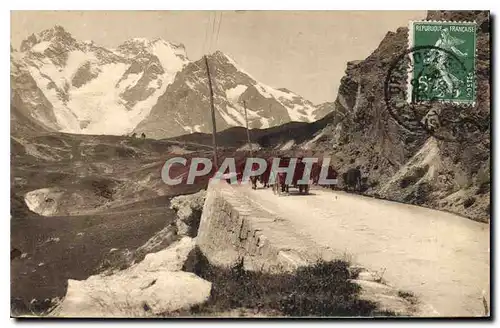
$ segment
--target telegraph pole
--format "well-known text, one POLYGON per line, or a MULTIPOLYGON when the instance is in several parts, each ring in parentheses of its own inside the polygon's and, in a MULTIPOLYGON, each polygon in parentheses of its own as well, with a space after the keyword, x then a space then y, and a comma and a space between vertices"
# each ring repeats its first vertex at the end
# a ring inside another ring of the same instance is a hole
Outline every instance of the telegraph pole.
POLYGON ((216 128, 215 112, 214 103, 214 97, 210 72, 208 60, 207 56, 205 55, 204 57, 206 66, 208 79, 210 95, 211 113, 212 120, 213 134, 213 163, 216 169, 218 169, 217 147, 216 136, 217 131, 216 128))
POLYGON ((243 101, 243 102, 245 113, 246 126, 247 138, 248 144, 250 148, 250 152, 252 158, 253 156, 252 145, 250 139, 250 135, 248 123, 247 110, 246 105, 246 101, 243 101))

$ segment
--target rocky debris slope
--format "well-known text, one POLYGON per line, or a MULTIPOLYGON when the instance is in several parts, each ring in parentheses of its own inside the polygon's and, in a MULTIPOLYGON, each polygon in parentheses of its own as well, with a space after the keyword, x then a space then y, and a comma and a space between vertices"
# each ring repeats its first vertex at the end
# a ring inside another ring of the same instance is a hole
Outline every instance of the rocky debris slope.
POLYGON ((331 115, 329 125, 315 133, 310 141, 303 143, 300 147, 319 153, 331 153, 333 165, 341 172, 356 166, 361 167, 365 192, 374 196, 451 211, 479 221, 488 221, 490 214, 490 56, 489 12, 474 12, 430 11, 426 18, 430 20, 477 21, 477 52, 476 57, 477 101, 474 106, 462 107, 452 104, 433 104, 434 108, 445 108, 460 113, 460 118, 472 123, 474 127, 471 131, 467 127, 459 126, 457 132, 445 134, 444 130, 436 130, 436 138, 421 130, 406 130, 390 116, 384 96, 384 83, 392 63, 408 48, 408 28, 402 27, 395 32, 388 32, 376 50, 364 60, 349 62, 335 101, 335 116, 331 115))
POLYGON ((176 311, 185 310, 208 299, 211 288, 211 283, 198 277, 192 273, 181 271, 188 256, 195 246, 195 241, 188 237, 184 237, 177 243, 160 252, 146 255, 143 261, 125 270, 117 272, 111 275, 94 275, 83 281, 69 280, 67 293, 61 303, 50 315, 58 317, 110 317, 131 318, 164 315, 176 311))

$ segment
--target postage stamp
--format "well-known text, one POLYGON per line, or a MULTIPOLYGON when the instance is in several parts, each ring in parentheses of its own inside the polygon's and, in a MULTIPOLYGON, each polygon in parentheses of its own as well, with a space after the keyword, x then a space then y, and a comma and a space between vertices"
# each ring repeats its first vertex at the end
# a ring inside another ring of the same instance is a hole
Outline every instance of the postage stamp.
POLYGON ((426 49, 426 51, 415 51, 410 57, 413 69, 408 77, 408 84, 407 101, 411 103, 428 102, 450 102, 469 105, 474 105, 476 98, 476 83, 475 79, 476 51, 476 22, 422 21, 411 21, 409 28, 409 49, 426 49))
POLYGON ((387 109, 394 120, 402 127, 414 134, 425 133, 446 141, 462 141, 481 129, 474 120, 469 117, 466 111, 460 110, 464 107, 474 106, 476 102, 476 77, 475 73, 476 59, 476 22, 414 21, 410 23, 409 35, 409 47, 395 57, 390 63, 384 85, 384 95, 387 109))

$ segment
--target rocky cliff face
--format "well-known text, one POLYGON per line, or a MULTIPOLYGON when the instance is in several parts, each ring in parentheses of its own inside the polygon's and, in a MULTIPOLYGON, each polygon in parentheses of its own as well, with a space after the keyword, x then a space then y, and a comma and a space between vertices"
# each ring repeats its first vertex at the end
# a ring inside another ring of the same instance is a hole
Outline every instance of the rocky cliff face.
POLYGON ((363 173, 366 192, 373 195, 459 213, 476 220, 488 221, 490 213, 490 58, 489 12, 439 12, 428 12, 428 20, 476 21, 478 25, 476 63, 477 101, 474 106, 462 107, 452 104, 432 104, 431 108, 445 108, 458 111, 462 119, 472 122, 473 128, 459 126, 455 131, 448 125, 432 135, 422 129, 406 130, 390 116, 384 95, 384 83, 392 63, 407 49, 408 28, 403 27, 394 32, 388 32, 376 50, 364 60, 347 63, 346 75, 342 78, 335 104, 335 113, 327 127, 316 134, 322 136, 316 143, 315 151, 331 152, 334 163, 342 172, 351 167, 360 166, 363 173))
POLYGON ((18 61, 19 53, 11 48, 11 72, 10 76, 11 84, 11 118, 12 134, 19 132, 28 130, 32 131, 52 129, 54 130, 59 128, 54 114, 52 105, 38 87, 35 81, 29 72, 27 67, 23 63, 18 61))

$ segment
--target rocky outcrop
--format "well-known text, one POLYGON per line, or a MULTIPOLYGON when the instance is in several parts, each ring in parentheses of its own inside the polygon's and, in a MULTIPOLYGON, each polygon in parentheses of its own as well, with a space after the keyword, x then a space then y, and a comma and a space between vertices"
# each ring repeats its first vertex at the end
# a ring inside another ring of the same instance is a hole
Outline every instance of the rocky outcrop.
POLYGON ((183 236, 196 237, 198 230, 202 213, 203 206, 205 201, 206 193, 205 189, 198 192, 198 193, 190 195, 184 195, 173 198, 170 203, 170 208, 175 210, 177 215, 175 222, 177 229, 177 234, 183 236))
POLYGON ((10 75, 11 83, 11 129, 13 134, 21 136, 25 134, 27 129, 23 126, 29 125, 30 129, 38 132, 43 132, 49 130, 55 130, 59 128, 56 118, 53 111, 53 106, 43 93, 38 87, 36 82, 30 73, 27 66, 19 60, 19 53, 11 53, 11 71, 10 75))
POLYGON ((195 247, 195 241, 188 237, 184 237, 177 243, 159 252, 146 255, 143 261, 125 270, 109 275, 94 275, 83 281, 69 280, 67 292, 61 304, 49 315, 59 317, 117 317, 124 318, 163 315, 176 311, 188 309, 207 300, 210 294, 211 283, 202 279, 191 273, 181 271, 189 255, 195 247))

